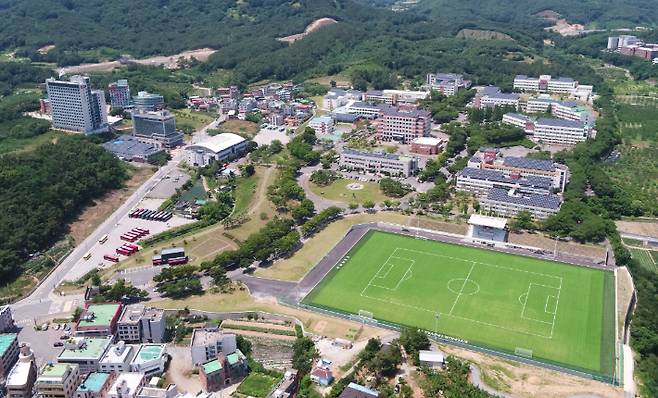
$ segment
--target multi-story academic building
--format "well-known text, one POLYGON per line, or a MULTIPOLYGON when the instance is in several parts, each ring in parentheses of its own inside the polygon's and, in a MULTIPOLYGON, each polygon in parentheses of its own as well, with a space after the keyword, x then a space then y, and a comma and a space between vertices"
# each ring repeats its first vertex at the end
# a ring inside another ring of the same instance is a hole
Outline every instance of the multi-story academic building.
POLYGON ((351 171, 363 171, 378 174, 385 174, 393 176, 401 176, 408 177, 415 174, 418 168, 417 162, 416 158, 392 154, 360 151, 344 148, 340 155, 339 168, 351 171))
POLYGON ((427 136, 430 134, 432 126, 432 118, 430 112, 424 110, 414 109, 404 110, 394 107, 385 107, 380 110, 379 114, 377 130, 377 137, 383 141, 395 141, 403 143, 409 143, 417 138, 427 136))
POLYGON ((524 91, 544 92, 568 94, 578 87, 578 82, 571 78, 567 77, 562 77, 554 78, 549 75, 542 75, 538 78, 530 77, 523 75, 517 75, 514 80, 514 89, 524 91))

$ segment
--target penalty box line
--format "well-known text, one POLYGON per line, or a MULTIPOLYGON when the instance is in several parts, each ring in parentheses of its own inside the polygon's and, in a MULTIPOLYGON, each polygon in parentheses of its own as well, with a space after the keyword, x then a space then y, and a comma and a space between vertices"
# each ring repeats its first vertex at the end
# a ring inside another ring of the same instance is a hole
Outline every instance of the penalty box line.
MULTIPOLYGON (((411 249, 397 247, 396 250, 406 251, 432 256, 443 258, 470 263, 488 266, 491 267, 513 271, 531 274, 555 279, 560 281, 560 289, 562 285, 562 277, 553 275, 546 274, 538 272, 519 269, 497 265, 494 264, 476 261, 444 255, 411 249)), ((557 289, 559 287, 552 286, 545 286, 550 287, 557 289)))
POLYGON ((442 313, 436 311, 421 307, 397 302, 392 299, 385 299, 369 296, 363 293, 361 296, 368 299, 382 302, 390 305, 394 305, 415 310, 429 313, 433 317, 437 315, 450 317, 461 320, 478 324, 483 325, 510 332, 523 334, 546 339, 551 339, 551 337, 522 330, 519 330, 482 321, 465 317, 452 314, 442 313))

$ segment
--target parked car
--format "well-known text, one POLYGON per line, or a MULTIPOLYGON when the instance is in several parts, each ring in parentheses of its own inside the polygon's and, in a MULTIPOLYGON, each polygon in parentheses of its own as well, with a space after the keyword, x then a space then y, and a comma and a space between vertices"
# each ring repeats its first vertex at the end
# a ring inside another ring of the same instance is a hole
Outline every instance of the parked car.
POLYGON ((47 323, 45 323, 41 325, 41 330, 45 331, 48 330, 49 324, 47 323))
POLYGON ((58 342, 53 343, 53 347, 60 347, 64 346, 64 343, 60 341, 56 341, 58 342))

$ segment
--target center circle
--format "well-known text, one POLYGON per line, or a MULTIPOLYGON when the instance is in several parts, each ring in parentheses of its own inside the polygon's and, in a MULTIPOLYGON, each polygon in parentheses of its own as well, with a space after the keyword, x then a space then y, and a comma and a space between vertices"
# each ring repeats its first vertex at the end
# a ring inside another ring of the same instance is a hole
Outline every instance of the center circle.
POLYGON ((479 292, 480 288, 479 284, 471 280, 466 279, 462 278, 457 278, 455 279, 451 279, 448 283, 448 290, 456 294, 469 295, 474 295, 479 292))
POLYGON ((363 184, 355 183, 350 183, 346 185, 346 188, 349 190, 360 190, 364 189, 364 185, 363 184))

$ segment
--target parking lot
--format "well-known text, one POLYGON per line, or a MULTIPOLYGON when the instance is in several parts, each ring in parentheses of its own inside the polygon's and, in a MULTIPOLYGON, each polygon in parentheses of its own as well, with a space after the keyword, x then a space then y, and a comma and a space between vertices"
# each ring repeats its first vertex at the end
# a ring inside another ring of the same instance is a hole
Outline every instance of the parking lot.
MULTIPOLYGON (((115 264, 102 258, 107 254, 115 255, 122 260, 126 257, 116 254, 115 250, 126 242, 119 238, 124 233, 134 228, 148 229, 151 233, 146 237, 195 221, 175 215, 167 222, 163 222, 133 218, 126 215, 112 221, 113 226, 107 234, 107 240, 103 243, 97 241, 90 244, 86 251, 91 256, 87 259, 82 259, 66 276, 66 280, 73 281, 83 276, 92 269, 97 267, 102 268, 115 264)), ((134 208, 142 208, 155 210, 191 177, 187 174, 179 170, 175 170, 153 185, 134 208)))
POLYGON ((286 134, 286 131, 280 131, 281 126, 274 129, 270 129, 266 127, 261 129, 257 135, 252 140, 259 145, 268 145, 275 140, 279 140, 283 144, 287 144, 290 140, 290 136, 286 134))

